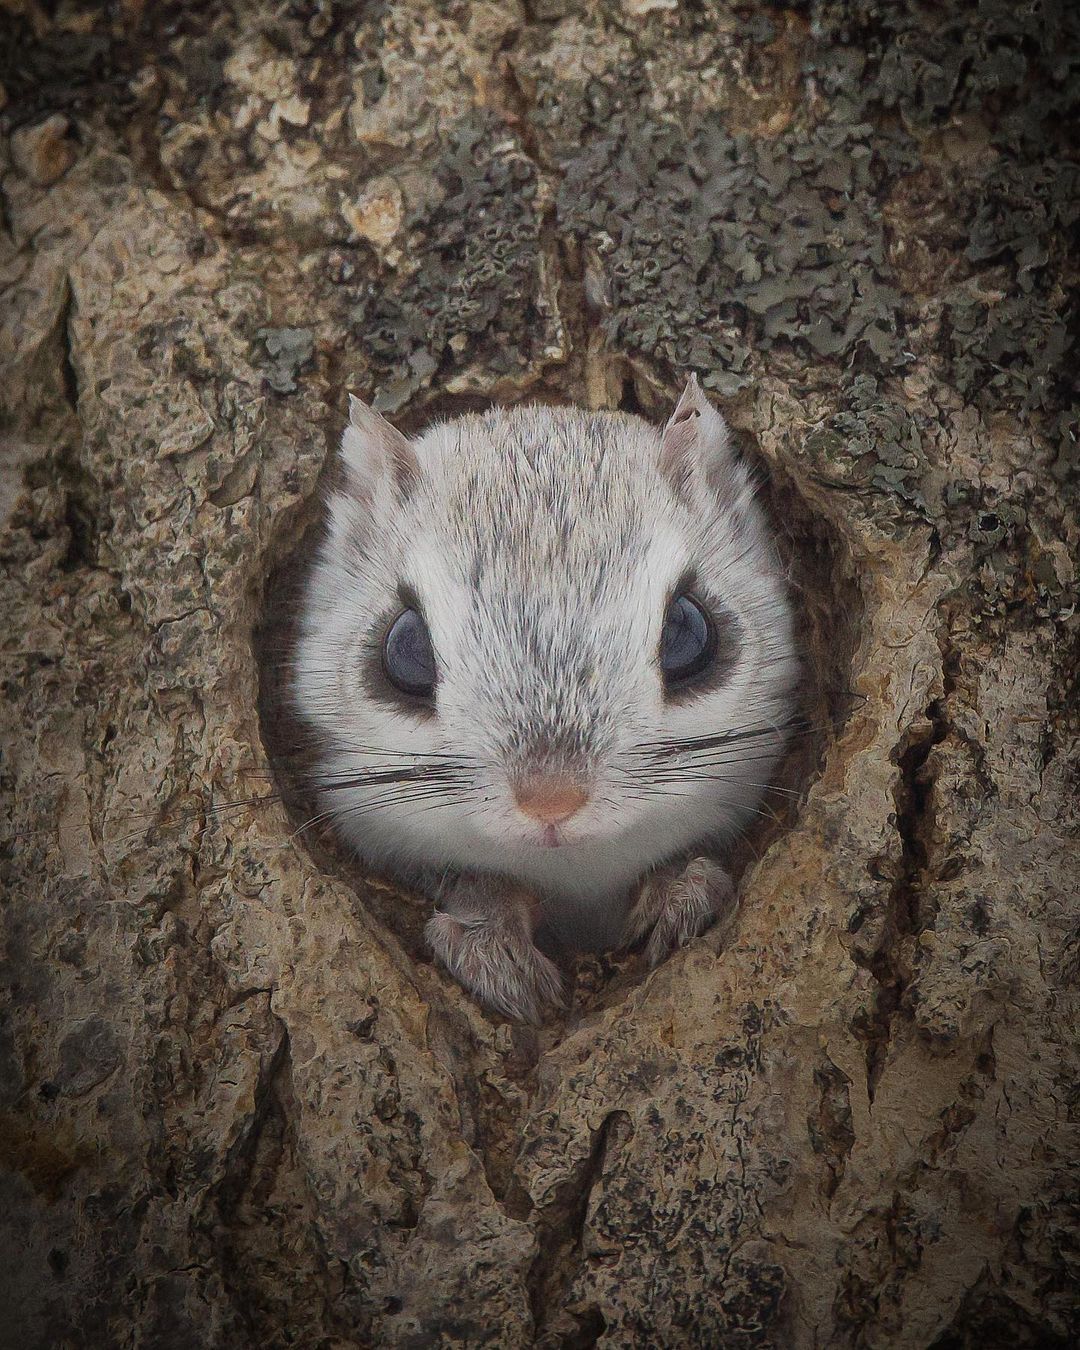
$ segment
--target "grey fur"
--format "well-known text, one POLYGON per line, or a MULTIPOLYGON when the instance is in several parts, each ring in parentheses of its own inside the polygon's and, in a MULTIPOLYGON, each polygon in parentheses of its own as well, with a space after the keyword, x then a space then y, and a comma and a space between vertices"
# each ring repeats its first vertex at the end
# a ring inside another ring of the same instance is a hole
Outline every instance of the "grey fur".
MULTIPOLYGON (((344 486, 330 499, 328 534, 310 576, 297 656, 293 697, 324 746, 316 776, 322 806, 365 859, 405 878, 429 868, 460 879, 442 903, 460 922, 453 934, 441 918, 428 927, 437 954, 491 1006, 530 1017, 552 993, 550 970, 533 961, 520 907, 492 897, 530 893, 548 925, 579 946, 603 946, 619 941, 635 883, 667 859, 722 844, 749 819, 783 743, 797 677, 790 611, 779 563, 744 470, 730 450, 725 425, 692 379, 663 433, 634 415, 540 406, 497 410, 436 425, 411 444, 356 400, 343 441, 344 486), (718 681, 677 700, 665 700, 657 662, 660 628, 673 587, 690 572, 707 602, 723 609, 738 640, 718 681), (373 694, 366 678, 403 589, 417 598, 428 622, 439 668, 435 714, 373 694), (511 786, 522 774, 547 769, 590 784, 591 802, 558 830, 561 848, 541 847, 540 827, 517 811, 511 786), (665 741, 760 727, 754 740, 705 753, 658 752, 665 741), (463 973, 480 967, 461 946, 483 930, 483 980, 463 973), (375 772, 379 782, 343 785, 375 772), (386 774, 406 776, 388 787, 386 774)), ((663 946, 689 939, 702 924, 700 887, 673 886, 671 905, 690 905, 695 915, 665 919, 663 946)))

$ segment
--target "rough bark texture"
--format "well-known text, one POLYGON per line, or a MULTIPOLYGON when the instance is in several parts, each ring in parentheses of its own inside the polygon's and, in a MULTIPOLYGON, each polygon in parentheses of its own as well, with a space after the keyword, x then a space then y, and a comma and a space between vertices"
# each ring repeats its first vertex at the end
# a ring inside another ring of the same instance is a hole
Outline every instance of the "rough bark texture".
POLYGON ((0 39, 0 347, 3 455, 3 988, 11 1008, 0 1032, 3 1345, 34 1346, 1066 1346, 1080 1338, 1076 843, 1076 606, 1074 266, 1065 251, 1079 196, 1069 137, 1079 79, 1075 6, 827 1, 788 8, 667 0, 336 3, 62 6, 5 0, 0 39), (274 802, 221 809, 273 787, 258 694, 275 645, 253 637, 318 509, 318 485, 352 386, 411 427, 434 413, 529 396, 660 412, 689 368, 699 371, 770 476, 773 505, 794 554, 822 734, 788 772, 802 799, 743 873, 740 917, 725 946, 714 932, 648 976, 635 959, 581 962, 571 1014, 536 1033, 487 1017, 426 961, 420 903, 364 878, 274 802))

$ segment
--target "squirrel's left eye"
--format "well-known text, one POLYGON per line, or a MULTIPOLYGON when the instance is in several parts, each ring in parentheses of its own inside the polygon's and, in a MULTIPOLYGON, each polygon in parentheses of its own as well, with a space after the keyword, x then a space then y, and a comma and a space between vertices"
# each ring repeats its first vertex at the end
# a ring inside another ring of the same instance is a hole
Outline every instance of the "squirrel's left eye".
POLYGON ((423 618, 417 610, 408 607, 397 618, 386 633, 383 644, 382 659, 385 672, 392 684, 403 693, 428 700, 433 695, 437 678, 436 662, 429 633, 423 618))
POLYGON ((682 594, 671 601, 666 614, 660 641, 660 664, 665 683, 668 688, 676 687, 692 679, 706 670, 712 662, 716 651, 716 635, 712 620, 701 604, 688 594, 682 594))

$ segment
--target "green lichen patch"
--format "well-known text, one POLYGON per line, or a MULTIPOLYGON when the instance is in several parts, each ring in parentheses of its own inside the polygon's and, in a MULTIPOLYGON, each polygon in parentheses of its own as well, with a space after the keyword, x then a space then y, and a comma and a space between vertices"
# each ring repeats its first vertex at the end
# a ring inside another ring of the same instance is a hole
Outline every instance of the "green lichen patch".
POLYGON ((1068 458, 1076 422, 1075 387, 1077 310, 1075 264, 1068 261, 1067 242, 1080 218, 1080 164, 1052 160, 1043 165, 1003 163, 987 174, 972 197, 965 260, 970 266, 969 275, 947 290, 943 298, 942 350, 947 378, 967 400, 989 409, 1003 408, 1043 416, 1045 428, 1068 458))
POLYGON ((922 136, 966 117, 989 117, 994 142, 1005 150, 1041 154, 1068 141, 1068 119, 1075 108, 1080 67, 1080 16, 1067 0, 1017 4, 1004 0, 930 6, 912 2, 883 4, 878 0, 822 0, 813 7, 812 27, 818 44, 810 66, 828 98, 832 116, 852 120, 870 116, 879 122, 895 114, 911 132, 922 136))
POLYGON ((523 376, 553 339, 542 290, 540 219, 536 204, 537 182, 534 166, 505 127, 493 119, 476 117, 450 129, 428 169, 439 190, 411 207, 406 216, 408 264, 397 271, 382 269, 352 293, 349 323, 357 348, 369 364, 378 408, 393 411, 431 382, 437 371, 445 382, 480 364, 490 382, 523 376))
POLYGON ((279 393, 291 393, 297 390, 297 373, 313 358, 315 347, 313 332, 309 329, 292 327, 258 329, 257 337, 264 343, 267 356, 266 377, 271 388, 279 393))
POLYGON ((806 437, 802 449, 824 480, 894 500, 891 505, 912 508, 923 518, 930 519, 921 484, 928 464, 924 449, 925 419, 882 392, 878 381, 868 375, 857 376, 845 391, 844 406, 806 437))
POLYGON ((558 199, 560 223, 602 257, 610 288, 609 339, 616 345, 708 372, 708 383, 730 394, 753 378, 753 357, 774 349, 795 350, 805 363, 861 361, 885 370, 905 366, 903 297, 890 277, 877 192, 881 174, 867 128, 823 126, 806 133, 794 129, 771 141, 731 133, 714 114, 689 131, 632 118, 569 162, 558 199))
POLYGON ((1076 274, 1069 260, 1070 240, 1080 213, 1080 172, 1073 133, 1080 108, 1080 11, 1063 3, 1017 5, 995 2, 956 6, 879 5, 869 0, 842 1, 818 6, 814 25, 820 44, 809 65, 830 103, 829 119, 869 118, 881 132, 896 115, 913 137, 921 161, 930 164, 946 148, 930 224, 917 209, 890 221, 895 239, 924 239, 940 267, 934 288, 941 299, 940 327, 911 342, 919 357, 935 362, 943 379, 985 412, 1006 410, 1026 416, 1057 446, 1059 475, 1075 455, 1075 388, 1076 274))

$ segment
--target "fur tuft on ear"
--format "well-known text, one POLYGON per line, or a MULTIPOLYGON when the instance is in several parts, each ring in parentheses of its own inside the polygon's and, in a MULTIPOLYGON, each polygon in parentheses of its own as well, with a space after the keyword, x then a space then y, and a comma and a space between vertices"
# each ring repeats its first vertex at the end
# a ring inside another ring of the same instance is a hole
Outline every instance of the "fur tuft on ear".
POLYGON ((734 483, 738 476, 737 464, 732 451, 727 425, 703 392, 695 374, 691 375, 661 436, 660 467, 679 491, 698 473, 709 486, 718 491, 734 483))
POLYGON ((350 490, 364 501, 373 502, 379 493, 380 485, 387 484, 402 500, 408 496, 419 475, 419 463, 410 442, 378 413, 358 398, 349 394, 350 422, 342 435, 341 456, 350 490))

